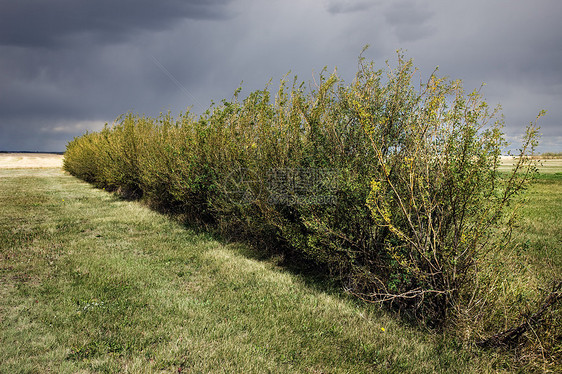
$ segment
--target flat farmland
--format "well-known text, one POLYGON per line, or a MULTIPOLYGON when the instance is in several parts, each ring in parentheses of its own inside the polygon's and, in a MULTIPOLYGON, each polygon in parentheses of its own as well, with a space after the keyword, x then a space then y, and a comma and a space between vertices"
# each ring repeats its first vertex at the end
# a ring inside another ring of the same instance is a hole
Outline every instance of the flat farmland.
POLYGON ((0 153, 0 168, 8 168, 12 169, 17 168, 60 168, 63 164, 63 155, 46 153, 0 153))
MULTIPOLYGON (((549 174, 562 173, 562 158, 554 158, 542 159, 538 156, 538 167, 540 174, 549 174)), ((510 171, 514 165, 517 160, 513 157, 507 156, 502 156, 501 162, 500 171, 510 171)))

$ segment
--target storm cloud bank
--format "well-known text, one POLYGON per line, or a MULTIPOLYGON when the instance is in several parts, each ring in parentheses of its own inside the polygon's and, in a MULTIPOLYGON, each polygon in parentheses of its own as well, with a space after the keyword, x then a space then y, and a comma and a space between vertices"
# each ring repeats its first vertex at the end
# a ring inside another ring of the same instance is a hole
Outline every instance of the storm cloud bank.
POLYGON ((31 1, 0 1, 0 150, 62 151, 68 141, 86 131, 95 131, 127 110, 154 116, 163 111, 176 112, 190 108, 199 114, 214 101, 229 98, 242 81, 243 94, 264 87, 271 78, 274 86, 289 71, 307 82, 325 66, 331 71, 337 66, 338 75, 351 82, 357 68, 357 57, 364 45, 371 45, 365 56, 383 68, 385 59, 392 63, 397 49, 403 49, 420 69, 420 78, 427 77, 439 65, 439 73, 464 80, 467 91, 476 89, 485 82, 484 95, 492 105, 502 104, 506 120, 506 134, 514 142, 541 108, 549 113, 541 122, 543 136, 541 151, 562 150, 562 26, 562 3, 555 0, 468 1, 422 0, 375 1, 359 0, 276 0, 272 1, 242 0, 168 0, 156 2, 127 0, 118 2, 73 0, 31 1))

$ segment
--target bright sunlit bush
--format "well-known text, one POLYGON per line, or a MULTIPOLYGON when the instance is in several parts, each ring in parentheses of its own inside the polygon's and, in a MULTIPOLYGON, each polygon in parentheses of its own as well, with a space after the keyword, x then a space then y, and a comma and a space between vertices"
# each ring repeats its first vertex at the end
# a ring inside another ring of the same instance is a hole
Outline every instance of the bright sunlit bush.
POLYGON ((411 83, 419 79, 412 63, 399 55, 396 67, 379 70, 361 58, 357 75, 352 84, 346 84, 334 73, 323 72, 311 86, 283 80, 273 99, 268 89, 251 93, 244 100, 238 100, 238 89, 231 101, 224 101, 197 118, 188 112, 174 118, 167 113, 156 118, 128 114, 98 133, 85 134, 68 143, 64 167, 69 172, 97 186, 120 191, 123 195, 144 199, 161 208, 178 213, 194 221, 213 225, 231 238, 249 241, 262 249, 273 248, 311 261, 339 280, 352 293, 368 301, 383 302, 411 313, 429 324, 438 327, 479 300, 471 292, 478 277, 479 260, 509 242, 509 227, 513 224, 510 203, 527 186, 535 171, 530 156, 536 144, 537 127, 529 126, 515 169, 508 175, 498 172, 500 153, 505 146, 500 111, 489 108, 478 92, 464 93, 461 82, 432 75, 421 85, 411 83))

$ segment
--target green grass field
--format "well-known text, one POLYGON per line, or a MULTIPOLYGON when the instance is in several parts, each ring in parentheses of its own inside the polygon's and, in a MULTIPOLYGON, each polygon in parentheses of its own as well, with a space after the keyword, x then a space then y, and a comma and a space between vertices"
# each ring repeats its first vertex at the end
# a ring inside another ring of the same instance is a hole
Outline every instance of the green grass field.
MULTIPOLYGON (((127 202, 65 174, 59 169, 0 169, 0 373, 56 372, 65 373, 87 372, 300 373, 454 373, 508 372, 542 367, 515 365, 513 357, 501 351, 483 351, 438 334, 414 328, 373 305, 363 305, 323 282, 279 266, 274 259, 259 259, 244 245, 223 243, 208 234, 195 232, 135 202, 127 202)), ((531 190, 529 204, 525 205, 517 240, 525 239, 528 263, 534 274, 562 270, 562 234, 560 226, 562 207, 562 179, 553 172, 553 178, 542 180, 531 190)))

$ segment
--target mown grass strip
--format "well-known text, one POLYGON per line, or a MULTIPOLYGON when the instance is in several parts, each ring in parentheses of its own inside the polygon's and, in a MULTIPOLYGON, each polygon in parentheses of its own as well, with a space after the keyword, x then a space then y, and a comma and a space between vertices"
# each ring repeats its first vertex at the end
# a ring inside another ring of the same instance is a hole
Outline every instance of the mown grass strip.
POLYGON ((309 280, 279 267, 272 261, 259 261, 247 256, 248 250, 239 245, 226 245, 205 234, 195 233, 137 203, 124 201, 54 169, 46 170, 0 170, 0 321, 0 372, 18 373, 29 372, 214 372, 245 373, 288 372, 321 373, 406 372, 419 373, 442 372, 491 372, 499 360, 482 359, 440 337, 409 328, 375 308, 356 304, 344 296, 310 284, 309 280))

